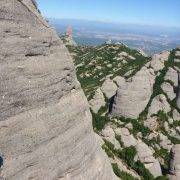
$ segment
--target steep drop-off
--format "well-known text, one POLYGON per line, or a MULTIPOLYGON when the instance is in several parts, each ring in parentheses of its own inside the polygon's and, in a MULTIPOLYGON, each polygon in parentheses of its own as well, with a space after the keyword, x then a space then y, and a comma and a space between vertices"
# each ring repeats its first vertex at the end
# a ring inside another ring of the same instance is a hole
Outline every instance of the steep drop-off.
POLYGON ((1 163, 0 178, 21 180, 30 179, 46 180, 53 179, 105 179, 110 180, 115 178, 108 159, 97 143, 92 127, 91 116, 87 102, 80 85, 76 78, 74 66, 70 56, 67 50, 55 32, 41 16, 32 0, 1 0, 0 3, 0 99, 0 151, 1 163))

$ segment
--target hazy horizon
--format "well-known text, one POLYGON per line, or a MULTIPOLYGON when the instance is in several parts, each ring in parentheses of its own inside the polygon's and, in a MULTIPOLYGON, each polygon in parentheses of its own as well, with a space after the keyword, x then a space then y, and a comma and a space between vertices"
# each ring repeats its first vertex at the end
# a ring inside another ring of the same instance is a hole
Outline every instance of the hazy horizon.
POLYGON ((176 0, 172 1, 164 0, 153 0, 149 1, 139 0, 138 1, 130 0, 123 1, 115 0, 110 1, 108 0, 101 0, 97 1, 93 0, 88 0, 84 1, 82 0, 78 0, 74 1, 74 0, 65 1, 61 0, 57 1, 53 0, 50 1, 46 0, 37 0, 39 8, 44 16, 48 18, 67 19, 73 19, 91 21, 97 21, 107 23, 125 23, 130 24, 156 26, 176 28, 180 28, 180 12, 179 14, 180 1, 176 0))

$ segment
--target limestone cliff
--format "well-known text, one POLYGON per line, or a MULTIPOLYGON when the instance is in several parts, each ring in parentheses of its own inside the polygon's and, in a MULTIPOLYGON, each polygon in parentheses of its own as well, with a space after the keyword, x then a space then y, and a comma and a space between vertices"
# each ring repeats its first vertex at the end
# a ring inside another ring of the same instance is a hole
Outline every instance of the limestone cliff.
POLYGON ((30 179, 46 180, 53 179, 94 179, 110 180, 115 178, 108 160, 96 141, 91 124, 91 116, 87 101, 77 80, 73 63, 67 50, 55 32, 42 17, 36 7, 35 1, 27 0, 0 0, 0 79, 0 142, 1 170, 0 178, 21 180, 30 179))

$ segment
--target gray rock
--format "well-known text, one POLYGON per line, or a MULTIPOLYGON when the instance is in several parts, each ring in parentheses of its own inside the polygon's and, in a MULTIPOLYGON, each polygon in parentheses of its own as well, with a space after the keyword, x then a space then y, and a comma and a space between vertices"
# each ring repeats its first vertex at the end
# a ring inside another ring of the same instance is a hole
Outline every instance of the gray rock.
POLYGON ((172 84, 165 82, 161 85, 162 90, 163 88, 164 93, 166 93, 169 99, 172 100, 175 98, 176 98, 176 93, 175 95, 173 86, 170 85, 172 84))
POLYGON ((168 118, 168 120, 169 124, 173 124, 174 121, 173 118, 168 118))
POLYGON ((129 123, 125 125, 126 128, 130 130, 133 130, 133 125, 130 123, 129 123))
POLYGON ((105 99, 103 94, 101 90, 100 89, 99 87, 96 91, 94 96, 93 99, 92 98, 89 102, 89 104, 91 108, 94 113, 97 113, 101 107, 105 106, 106 102, 105 104, 105 99))
POLYGON ((158 124, 157 119, 156 117, 151 117, 153 118, 149 118, 145 121, 144 122, 144 126, 149 128, 151 131, 152 129, 152 131, 157 129, 158 128, 158 124))
POLYGON ((125 147, 135 146, 137 144, 137 140, 135 139, 133 135, 132 136, 127 128, 118 128, 114 130, 116 131, 115 132, 116 134, 121 136, 121 139, 125 147))
POLYGON ((127 118, 137 118, 139 115, 144 109, 148 103, 152 93, 153 89, 154 81, 155 77, 153 73, 150 69, 148 69, 144 67, 132 78, 131 82, 125 82, 123 86, 119 88, 118 89, 117 94, 115 97, 115 99, 112 110, 112 115, 119 116, 123 116, 127 118))
POLYGON ((107 140, 113 144, 116 149, 120 149, 121 147, 119 143, 116 139, 115 137, 115 133, 113 129, 109 126, 106 126, 105 129, 102 130, 101 135, 107 140))
POLYGON ((171 150, 170 169, 170 180, 179 180, 180 178, 180 144, 176 144, 178 145, 174 145, 171 150))
POLYGON ((1 41, 0 46, 0 73, 1 81, 0 102, 1 106, 0 111, 0 150, 3 155, 4 163, 1 174, 2 178, 6 179, 17 180, 36 179, 40 180, 61 179, 74 179, 72 180, 87 179, 91 180, 98 179, 108 179, 106 180, 116 179, 113 173, 109 160, 96 141, 92 126, 92 121, 86 98, 76 78, 75 71, 72 60, 67 50, 57 35, 43 19, 34 5, 31 0, 0 0, 0 37, 1 41))
POLYGON ((106 79, 102 85, 101 89, 102 91, 108 99, 109 99, 115 95, 117 90, 117 86, 112 80, 108 79, 107 80, 106 79))
POLYGON ((155 72, 159 71, 164 68, 164 62, 167 61, 170 53, 169 51, 163 51, 163 52, 159 54, 155 54, 152 58, 151 62, 151 66, 154 70, 155 72))
POLYGON ((137 155, 138 153, 138 158, 143 164, 144 162, 145 167, 149 170, 154 177, 157 177, 162 175, 162 173, 159 161, 153 157, 153 153, 151 149, 144 143, 142 142, 138 142, 137 146, 136 144, 137 155))
POLYGON ((157 96, 153 99, 153 100, 149 108, 148 113, 148 117, 151 117, 151 115, 156 114, 160 111, 164 111, 166 113, 170 111, 171 109, 171 108, 168 102, 167 101, 166 97, 164 96, 166 95, 161 94, 157 96))
POLYGON ((122 87, 123 86, 125 82, 125 78, 120 76, 116 76, 113 80, 117 85, 118 87, 122 87))
POLYGON ((175 108, 173 111, 173 119, 176 121, 180 121, 180 114, 175 108))
POLYGON ((164 122, 164 127, 167 132, 168 132, 170 128, 168 122, 164 122))
POLYGON ((170 67, 166 74, 164 78, 164 80, 169 80, 174 83, 174 86, 177 87, 178 85, 178 75, 177 71, 170 67))

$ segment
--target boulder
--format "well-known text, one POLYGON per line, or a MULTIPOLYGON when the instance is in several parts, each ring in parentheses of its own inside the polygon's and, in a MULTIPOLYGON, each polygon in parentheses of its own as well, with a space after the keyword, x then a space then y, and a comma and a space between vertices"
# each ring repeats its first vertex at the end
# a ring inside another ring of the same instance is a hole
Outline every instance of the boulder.
POLYGON ((120 76, 116 76, 113 80, 117 85, 118 87, 122 87, 123 86, 125 82, 125 78, 120 76))
POLYGON ((132 136, 127 128, 117 128, 116 130, 115 128, 115 133, 120 136, 121 136, 121 139, 125 147, 135 146, 137 144, 137 140, 135 139, 133 135, 132 136))
POLYGON ((149 128, 151 131, 152 129, 152 131, 157 129, 158 127, 157 117, 151 117, 153 118, 149 118, 145 121, 144 122, 144 126, 149 128))
POLYGON ((138 145, 137 143, 136 147, 138 158, 142 163, 144 163, 145 166, 155 178, 162 175, 162 173, 159 161, 153 157, 153 153, 151 149, 144 143, 142 142, 138 142, 138 145))
POLYGON ((105 139, 113 144, 116 149, 120 149, 121 147, 119 143, 116 139, 115 137, 115 133, 113 129, 109 126, 107 126, 102 130, 101 134, 104 138, 105 139))
POLYGON ((116 95, 115 98, 112 109, 112 115, 117 116, 123 116, 127 118, 137 118, 139 115, 144 109, 148 103, 150 99, 151 95, 153 91, 153 88, 155 77, 152 71, 152 69, 149 69, 145 67, 143 67, 136 75, 132 77, 131 81, 127 82, 125 82, 123 86, 119 87, 116 95))
POLYGON ((176 121, 180 121, 180 114, 175 108, 173 111, 173 119, 176 121))
POLYGON ((178 87, 178 75, 177 71, 170 67, 167 72, 164 78, 164 80, 168 80, 172 82, 173 82, 175 87, 178 87))
POLYGON ((167 101, 166 97, 164 96, 166 95, 161 94, 157 96, 153 99, 153 100, 149 108, 148 113, 148 117, 152 117, 150 116, 156 114, 160 111, 164 111, 166 113, 170 111, 171 109, 171 108, 168 102, 167 101))
POLYGON ((169 132, 170 128, 168 122, 164 122, 164 127, 165 131, 169 132))
POLYGON ((162 70, 164 67, 164 62, 167 61, 170 53, 169 51, 163 51, 162 53, 153 55, 151 62, 151 66, 154 70, 156 72, 162 70))
POLYGON ((89 102, 90 107, 94 113, 98 113, 98 112, 101 107, 105 106, 106 103, 105 102, 104 96, 101 90, 100 89, 99 87, 96 91, 94 96, 89 102))
POLYGON ((116 179, 111 167, 109 160, 97 142, 93 131, 91 115, 86 98, 77 80, 73 63, 69 53, 57 34, 47 23, 42 17, 34 4, 31 0, 0 0, 0 37, 1 41, 0 46, 0 75, 1 79, 0 102, 1 106, 0 111, 0 154, 2 154, 3 164, 0 174, 0 179, 22 180, 33 179, 43 180, 46 179, 86 179, 90 180, 97 179, 103 179, 107 180, 116 179))
POLYGON ((165 93, 166 93, 169 99, 172 100, 176 98, 176 94, 175 94, 173 86, 170 85, 172 84, 165 82, 161 85, 161 87, 164 92, 165 93))
POLYGON ((169 175, 170 180, 179 180, 180 178, 180 144, 176 144, 178 145, 174 145, 171 150, 170 157, 170 167, 169 171, 170 173, 170 177, 169 175))
POLYGON ((172 143, 171 142, 168 138, 168 137, 161 133, 159 133, 160 145, 161 147, 169 151, 170 151, 172 147, 172 143))
POLYGON ((108 79, 106 79, 102 85, 101 87, 101 91, 105 94, 105 96, 109 99, 115 95, 117 90, 117 86, 112 80, 108 79))

